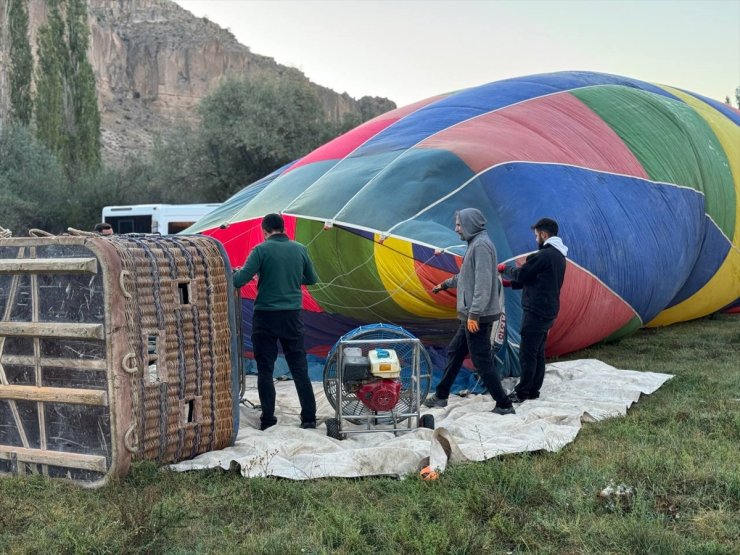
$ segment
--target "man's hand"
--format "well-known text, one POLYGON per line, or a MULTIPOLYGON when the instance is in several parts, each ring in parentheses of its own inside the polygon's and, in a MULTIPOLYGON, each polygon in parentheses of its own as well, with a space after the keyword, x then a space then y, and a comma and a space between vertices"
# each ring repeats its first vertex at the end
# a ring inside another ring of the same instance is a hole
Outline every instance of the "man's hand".
POLYGON ((477 333, 479 330, 479 324, 477 320, 474 320, 469 318, 467 321, 467 330, 471 333, 477 333))
POLYGON ((445 288, 442 283, 439 284, 433 287, 431 291, 436 294, 441 291, 444 290, 445 290, 445 288))
POLYGON ((500 263, 499 265, 498 263, 497 269, 499 273, 503 273, 505 271, 506 267, 505 263, 500 263))

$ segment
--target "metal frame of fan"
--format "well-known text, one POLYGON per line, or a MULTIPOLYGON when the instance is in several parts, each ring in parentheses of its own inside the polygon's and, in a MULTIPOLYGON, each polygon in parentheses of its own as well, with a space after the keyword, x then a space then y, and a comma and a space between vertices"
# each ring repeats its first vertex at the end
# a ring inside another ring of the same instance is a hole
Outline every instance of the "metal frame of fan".
POLYGON ((431 387, 432 367, 431 360, 421 341, 401 327, 387 324, 374 324, 357 328, 342 336, 329 353, 324 369, 323 383, 326 396, 335 411, 335 417, 326 420, 327 435, 336 439, 342 439, 349 434, 390 431, 397 433, 410 431, 418 427, 434 429, 434 418, 431 414, 420 415, 421 406, 431 387), (350 347, 359 347, 365 357, 372 348, 395 349, 401 366, 401 392, 398 402, 391 411, 377 412, 370 410, 355 394, 345 389, 342 373, 342 361, 344 350, 350 347), (405 421, 407 425, 402 428, 398 425, 405 421), (344 424, 353 424, 350 428, 344 424))

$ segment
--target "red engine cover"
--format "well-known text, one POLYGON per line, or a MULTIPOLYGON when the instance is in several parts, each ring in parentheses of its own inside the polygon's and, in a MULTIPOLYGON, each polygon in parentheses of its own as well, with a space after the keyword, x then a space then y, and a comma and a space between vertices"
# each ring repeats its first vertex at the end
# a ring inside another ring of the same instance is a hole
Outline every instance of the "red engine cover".
POLYGON ((361 402, 371 410, 378 412, 383 412, 392 410, 399 401, 401 389, 401 382, 393 379, 382 379, 362 385, 358 390, 357 395, 361 402))

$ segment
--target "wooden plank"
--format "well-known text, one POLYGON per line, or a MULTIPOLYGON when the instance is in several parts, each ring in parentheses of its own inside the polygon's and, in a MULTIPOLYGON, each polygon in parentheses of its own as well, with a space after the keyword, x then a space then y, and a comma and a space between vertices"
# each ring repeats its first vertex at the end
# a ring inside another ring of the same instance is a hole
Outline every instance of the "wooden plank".
MULTIPOLYGON (((9 320, 10 315, 16 299, 19 287, 20 276, 17 274, 12 276, 11 283, 2 320, 5 321, 9 320)), ((25 431, 25 427, 18 411, 16 403, 10 399, 8 402, 19 434, 24 447, 29 447, 29 443, 25 431)), ((7 385, 8 383, 6 373, 1 363, 0 365, 0 384, 7 385)), ((5 337, 0 336, 0 353, 4 352, 5 337)), ((23 258, 25 251, 25 246, 18 249, 18 256, 23 258)))
MULTIPOLYGON (((36 273, 30 274, 32 296, 31 294, 32 306, 32 322, 39 322, 40 304, 39 277, 36 273)), ((37 404, 37 411, 39 435, 39 447, 42 451, 47 449, 46 422, 45 416, 44 403, 39 401, 37 404)), ((43 386, 42 368, 36 361, 35 365, 35 386, 43 386)), ((41 354, 40 347, 40 338, 33 338, 34 350, 34 357, 37 362, 40 358, 41 354)), ((36 247, 30 247, 29 253, 33 259, 36 259, 36 247)), ((42 471, 43 475, 48 476, 48 465, 42 465, 42 471)))
MULTIPOLYGON (((88 370, 93 370, 98 371, 107 369, 107 364, 105 360, 99 359, 82 359, 54 358, 49 357, 42 358, 38 361, 41 367, 53 367, 69 369, 88 370)), ((36 361, 34 356, 11 355, 2 355, 0 358, 0 364, 10 365, 31 366, 35 365, 36 361)))
POLYGON ((0 336, 46 337, 76 339, 104 339, 104 327, 102 324, 82 323, 79 324, 67 323, 23 322, 0 322, 0 336))
POLYGON ((97 260, 93 258, 39 258, 37 259, 0 259, 0 274, 97 274, 97 260))
POLYGON ((13 385, 0 385, 0 399, 31 401, 55 403, 82 404, 87 405, 104 406, 108 405, 107 392, 100 390, 45 387, 13 385))
POLYGON ((10 460, 15 456, 19 464, 24 463, 41 464, 88 470, 104 473, 108 470, 106 458, 103 456, 51 451, 38 449, 33 449, 4 445, 0 445, 0 460, 10 460))

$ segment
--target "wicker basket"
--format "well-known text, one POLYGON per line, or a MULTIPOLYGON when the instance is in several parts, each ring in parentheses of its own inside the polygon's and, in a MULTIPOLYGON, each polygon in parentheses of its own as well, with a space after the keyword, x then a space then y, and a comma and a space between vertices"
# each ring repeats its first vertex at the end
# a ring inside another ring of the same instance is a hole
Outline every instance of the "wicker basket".
POLYGON ((235 328, 236 314, 228 260, 219 243, 204 236, 58 236, 0 239, 0 474, 40 473, 94 486, 103 484, 110 476, 124 476, 133 460, 149 460, 167 464, 232 444, 238 428, 238 380, 240 359, 235 328))

